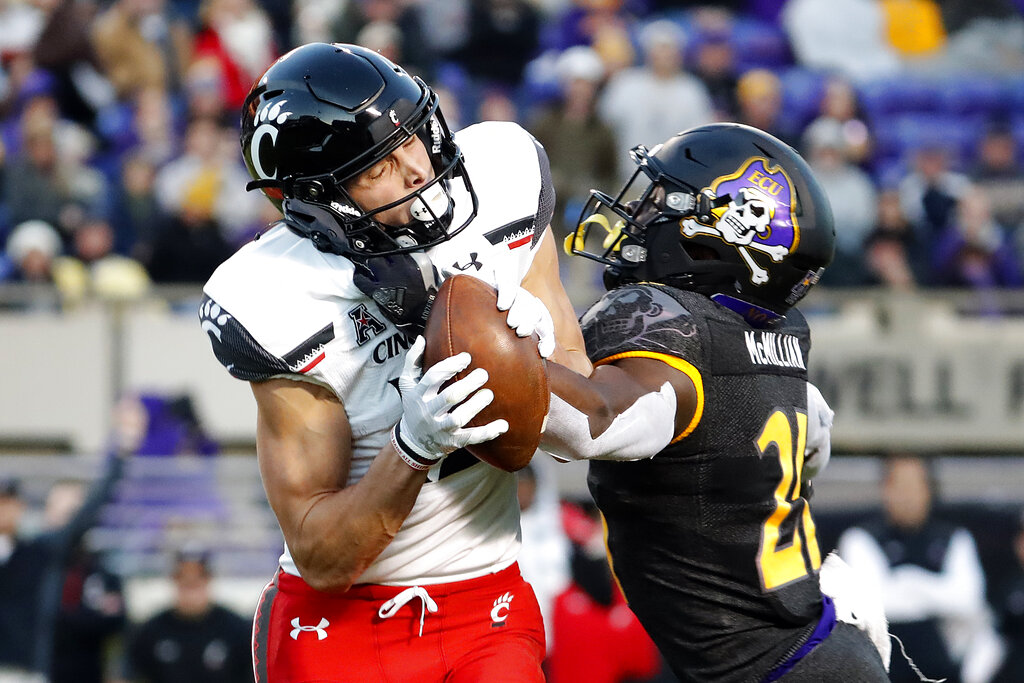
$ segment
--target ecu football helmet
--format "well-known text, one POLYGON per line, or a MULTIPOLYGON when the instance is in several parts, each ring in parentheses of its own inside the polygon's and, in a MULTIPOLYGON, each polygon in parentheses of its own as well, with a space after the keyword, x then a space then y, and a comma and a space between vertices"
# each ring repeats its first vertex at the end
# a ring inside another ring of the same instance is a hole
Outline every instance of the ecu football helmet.
POLYGON ((460 152, 438 106, 438 96, 428 85, 377 53, 357 45, 310 43, 294 49, 274 62, 252 88, 243 104, 240 141, 245 162, 253 179, 246 189, 260 189, 281 209, 287 225, 312 240, 319 250, 355 257, 381 256, 425 249, 454 236, 475 217, 478 204, 460 152), (345 183, 389 155, 413 135, 420 136, 430 156, 435 178, 402 198, 371 210, 362 209, 345 189, 345 183), (472 200, 472 213, 460 226, 451 226, 454 208, 451 182, 462 181, 472 200), (374 215, 411 200, 412 222, 398 226, 382 225, 374 215))
POLYGON ((609 289, 632 282, 651 281, 702 293, 738 312, 755 324, 766 324, 781 317, 813 287, 834 255, 833 215, 827 197, 806 162, 791 147, 763 131, 742 124, 719 123, 687 130, 650 150, 641 145, 630 151, 638 170, 615 197, 593 189, 574 232, 566 238, 565 251, 605 263, 605 284, 609 289))

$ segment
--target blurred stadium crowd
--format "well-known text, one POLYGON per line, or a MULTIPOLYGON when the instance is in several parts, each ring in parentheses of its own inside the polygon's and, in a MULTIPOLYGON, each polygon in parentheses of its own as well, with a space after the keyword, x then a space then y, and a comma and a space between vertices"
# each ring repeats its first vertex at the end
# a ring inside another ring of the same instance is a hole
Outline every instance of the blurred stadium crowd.
POLYGON ((527 126, 548 148, 561 205, 558 228, 572 220, 591 186, 612 190, 629 164, 625 150, 636 144, 654 144, 674 132, 711 120, 736 120, 760 127, 795 145, 808 157, 827 187, 837 218, 839 255, 824 285, 1018 287, 1024 284, 1024 181, 1017 153, 1024 136, 1024 20, 1020 0, 734 0, 706 5, 675 0, 279 0, 257 3, 252 0, 5 0, 0 6, 0 281, 53 282, 67 298, 95 290, 131 295, 155 283, 202 282, 219 262, 276 216, 257 194, 246 195, 236 132, 240 103, 252 82, 275 57, 297 44, 316 40, 358 42, 381 51, 439 87, 454 128, 487 119, 514 119, 527 126))
MULTIPOLYGON (((571 227, 590 188, 616 189, 629 165, 626 149, 708 121, 735 120, 765 129, 798 148, 816 169, 834 207, 839 251, 822 287, 1005 288, 1024 287, 1024 175, 1018 150, 1024 143, 1024 0, 732 0, 714 3, 648 0, 0 0, 0 283, 32 283, 56 290, 65 303, 96 293, 122 298, 145 294, 153 284, 199 284, 234 250, 277 217, 272 204, 243 190, 247 176, 237 145, 238 109, 250 85, 276 56, 301 43, 318 40, 356 42, 379 50, 437 87, 453 129, 482 120, 517 120, 547 148, 559 199, 555 229, 571 227)), ((524 569, 544 598, 553 649, 548 673, 554 682, 664 680, 657 657, 614 589, 604 559, 599 524, 586 504, 561 501, 542 471, 524 475, 524 569)), ((131 544, 161 544, 168 519, 202 518, 229 529, 233 504, 251 518, 260 483, 250 476, 241 501, 225 501, 216 465, 132 462, 101 515, 91 546, 119 552, 116 575, 154 574, 160 567, 132 563, 131 544), (185 486, 196 509, 187 513, 171 498, 185 486)), ((936 630, 947 617, 996 624, 1009 653, 1024 654, 1024 535, 1009 523, 991 535, 1003 545, 963 564, 966 572, 928 590, 964 595, 959 613, 927 612, 936 592, 900 604, 902 619, 936 630)), ((104 638, 82 641, 75 628, 126 632, 119 576, 104 574, 69 535, 58 559, 71 569, 39 627, 58 623, 56 662, 80 645, 88 658, 107 652, 104 638)), ((218 452, 180 402, 150 397, 136 405, 151 426, 138 450, 151 456, 218 452)), ((965 639, 947 638, 949 669, 949 680, 992 681, 1000 656, 965 662, 965 639)), ((281 540, 276 533, 254 557, 231 547, 241 564, 213 563, 227 574, 269 574, 281 540)), ((580 308, 595 298, 599 274, 590 264, 563 263, 567 288, 580 308)), ((188 589, 205 589, 211 572, 206 556, 184 576, 180 557, 172 569, 188 613, 188 589)), ((860 521, 879 539, 887 526, 875 518, 849 516, 823 523, 823 547, 835 547, 840 530, 860 521)), ((932 528, 887 539, 927 556, 936 537, 958 532, 932 528)), ((149 662, 116 673, 132 679, 180 681, 191 674, 140 673, 149 662)), ((212 654, 222 677, 196 680, 231 680, 229 649, 212 654)), ((10 479, 0 486, 0 507, 26 494, 10 479)), ((0 650, 0 682, 6 666, 37 666, 0 650)), ((81 667, 51 679, 87 681, 81 667)), ((9 610, 0 628, 23 629, 9 610)), ((2 578, 0 601, 18 592, 2 578)), ((1023 674, 1006 669, 1002 680, 1020 680, 1023 674)), ((43 491, 30 489, 29 502, 41 502, 43 491)), ((927 571, 943 575, 942 556, 927 571)), ((238 468, 229 468, 236 492, 238 468)), ((195 537, 195 525, 177 531, 195 537)))

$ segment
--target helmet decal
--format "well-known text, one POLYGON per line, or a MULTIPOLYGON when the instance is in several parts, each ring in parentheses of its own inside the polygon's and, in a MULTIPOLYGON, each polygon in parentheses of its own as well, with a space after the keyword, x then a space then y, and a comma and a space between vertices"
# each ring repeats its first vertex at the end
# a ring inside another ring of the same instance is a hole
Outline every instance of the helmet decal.
POLYGON ((253 133, 250 143, 250 156, 254 170, 261 179, 276 179, 278 170, 274 148, 279 134, 279 126, 285 122, 292 112, 282 111, 288 100, 265 102, 255 116, 255 121, 258 125, 253 133))
POLYGON ((773 262, 780 262, 799 245, 799 226, 795 214, 795 195, 792 182, 781 165, 773 165, 764 157, 749 158, 736 172, 716 178, 703 192, 713 198, 729 196, 728 204, 713 209, 708 224, 691 217, 680 221, 681 233, 687 237, 703 234, 712 235, 735 247, 750 271, 750 281, 756 285, 766 284, 769 279, 769 272, 756 261, 751 250, 769 256, 773 262))

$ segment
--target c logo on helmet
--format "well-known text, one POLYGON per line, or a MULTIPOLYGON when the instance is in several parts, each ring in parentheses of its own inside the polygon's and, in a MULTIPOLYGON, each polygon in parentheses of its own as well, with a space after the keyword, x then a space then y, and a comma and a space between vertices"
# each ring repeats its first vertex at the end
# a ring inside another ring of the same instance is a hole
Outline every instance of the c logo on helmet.
POLYGON ((288 111, 282 111, 287 100, 265 103, 257 113, 254 120, 258 125, 250 141, 250 157, 254 171, 262 179, 276 179, 278 170, 274 150, 279 132, 279 126, 285 122, 292 112, 288 111))

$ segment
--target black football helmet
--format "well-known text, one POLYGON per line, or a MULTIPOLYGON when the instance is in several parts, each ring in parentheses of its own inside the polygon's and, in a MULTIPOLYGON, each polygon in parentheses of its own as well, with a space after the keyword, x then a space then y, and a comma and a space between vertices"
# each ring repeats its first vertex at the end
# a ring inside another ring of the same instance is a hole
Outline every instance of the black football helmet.
POLYGON ((816 283, 833 256, 835 236, 830 202, 807 164, 794 149, 763 131, 742 124, 724 123, 701 126, 679 134, 651 150, 639 145, 630 153, 638 168, 615 198, 594 189, 582 212, 575 232, 566 237, 566 251, 606 264, 605 283, 609 289, 631 282, 650 281, 699 292, 746 316, 754 324, 764 324, 781 317, 816 283))
POLYGON ((378 256, 424 249, 453 237, 477 215, 477 201, 460 152, 438 106, 438 97, 428 85, 377 53, 357 45, 310 43, 292 50, 272 64, 251 89, 242 108, 241 148, 252 179, 246 189, 261 189, 282 211, 287 225, 312 240, 320 250, 352 256, 378 256), (345 190, 345 183, 387 156, 413 135, 419 136, 429 152, 435 178, 395 202, 367 211, 360 207, 345 190), (460 226, 452 227, 454 205, 451 182, 462 181, 472 201, 472 213, 460 226), (411 200, 414 219, 407 225, 386 226, 375 220, 375 214, 411 200))

